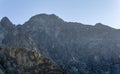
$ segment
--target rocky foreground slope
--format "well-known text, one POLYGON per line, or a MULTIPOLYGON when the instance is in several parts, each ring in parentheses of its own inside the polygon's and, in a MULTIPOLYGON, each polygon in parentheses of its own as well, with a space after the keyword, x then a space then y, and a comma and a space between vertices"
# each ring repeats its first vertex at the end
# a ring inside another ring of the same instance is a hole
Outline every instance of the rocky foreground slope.
POLYGON ((42 56, 41 55, 37 50, 30 50, 22 48, 20 49, 13 48, 9 49, 5 47, 0 47, 0 74, 63 74, 63 70, 59 68, 56 64, 49 60, 49 59, 42 56))
POLYGON ((49 15, 45 14, 40 14, 32 17, 26 22, 22 25, 16 25, 12 24, 10 20, 6 17, 3 18, 0 23, 0 44, 2 44, 10 48, 17 48, 17 49, 21 48, 25 48, 31 51, 31 50, 35 50, 39 51, 41 55, 48 58, 64 69, 68 74, 115 74, 119 74, 120 72, 120 31, 119 29, 115 29, 105 25, 98 23, 93 26, 89 25, 85 25, 81 23, 71 22, 67 22, 63 20, 57 16, 53 14, 49 15))

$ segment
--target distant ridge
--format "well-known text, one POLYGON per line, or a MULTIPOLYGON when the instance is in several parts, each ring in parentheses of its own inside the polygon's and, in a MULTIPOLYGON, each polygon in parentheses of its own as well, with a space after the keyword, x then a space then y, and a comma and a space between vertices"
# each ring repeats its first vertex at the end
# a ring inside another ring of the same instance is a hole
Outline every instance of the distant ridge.
MULTIPOLYGON (((53 20, 57 20, 58 21, 58 20, 62 22, 67 22, 62 19, 60 17, 54 14, 45 14, 46 13, 38 14, 33 16, 29 20, 39 19, 41 18, 46 20, 46 19, 49 19, 49 18, 51 19, 52 18, 53 20), (45 18, 47 18, 45 19, 45 18)), ((4 17, 1 19, 1 23, 3 23, 4 24, 4 20, 6 23, 9 23, 7 25, 10 24, 10 25, 13 25, 12 22, 9 20, 9 18, 5 16, 5 17, 4 17)), ((102 26, 103 25, 103 26, 110 27, 101 23, 97 23, 94 26, 100 26, 101 25, 102 26)), ((76 23, 76 24, 82 24, 82 23, 78 23, 78 22, 68 22, 68 23, 76 23)), ((84 25, 88 25, 88 24, 84 24, 84 25)), ((91 26, 90 24, 89 24, 91 26)), ((111 27, 112 28, 112 27, 111 27)), ((115 29, 115 28, 114 29, 115 29)))

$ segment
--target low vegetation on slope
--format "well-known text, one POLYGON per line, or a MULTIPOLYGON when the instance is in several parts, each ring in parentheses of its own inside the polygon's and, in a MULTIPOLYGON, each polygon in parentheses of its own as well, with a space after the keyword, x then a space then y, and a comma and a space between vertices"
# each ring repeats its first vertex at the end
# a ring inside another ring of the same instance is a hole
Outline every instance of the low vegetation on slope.
POLYGON ((39 52, 36 51, 38 50, 33 50, 21 49, 17 49, 13 48, 11 49, 0 47, 0 74, 63 74, 62 68, 61 70, 57 65, 53 63, 48 59, 41 56, 39 52))

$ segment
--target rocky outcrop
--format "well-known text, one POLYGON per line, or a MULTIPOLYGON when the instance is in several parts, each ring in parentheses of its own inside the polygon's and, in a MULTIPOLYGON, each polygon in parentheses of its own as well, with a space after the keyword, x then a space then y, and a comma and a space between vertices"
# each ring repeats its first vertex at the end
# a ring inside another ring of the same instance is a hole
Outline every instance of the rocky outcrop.
POLYGON ((3 17, 1 21, 1 24, 5 29, 10 31, 11 30, 15 27, 13 24, 7 17, 3 17))
POLYGON ((41 55, 37 50, 31 50, 20 48, 22 49, 11 48, 11 49, 0 47, 0 74, 63 74, 63 70, 58 66, 47 58, 46 58, 42 56, 41 55))
POLYGON ((32 50, 32 49, 36 49, 37 50, 38 49, 35 43, 32 39, 28 34, 24 34, 20 32, 14 31, 12 33, 8 33, 4 38, 2 41, 2 45, 3 44, 11 48, 26 48, 32 50))
POLYGON ((3 38, 4 40, 5 35, 7 35, 7 33, 12 31, 15 27, 7 17, 3 17, 1 21, 0 22, 0 43, 1 45, 3 38))
POLYGON ((20 74, 20 69, 18 64, 16 60, 17 59, 12 58, 9 54, 9 50, 8 52, 7 48, 3 47, 0 47, 0 74, 20 74))

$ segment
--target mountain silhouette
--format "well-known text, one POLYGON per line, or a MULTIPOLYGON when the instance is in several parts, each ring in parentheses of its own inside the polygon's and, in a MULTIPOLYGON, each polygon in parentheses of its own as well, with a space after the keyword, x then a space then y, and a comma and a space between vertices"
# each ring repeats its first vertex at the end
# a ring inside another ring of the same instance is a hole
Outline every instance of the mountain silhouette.
POLYGON ((62 19, 54 14, 39 14, 32 17, 22 25, 15 25, 11 23, 7 17, 5 17, 1 20, 0 25, 0 44, 3 45, 4 45, 10 48, 14 48, 18 49, 21 48, 25 48, 31 50, 36 50, 43 56, 48 58, 64 69, 68 74, 115 74, 119 74, 120 70, 120 30, 108 26, 101 23, 97 23, 93 26, 94 25, 86 25, 81 23, 73 22, 67 22, 62 19))

